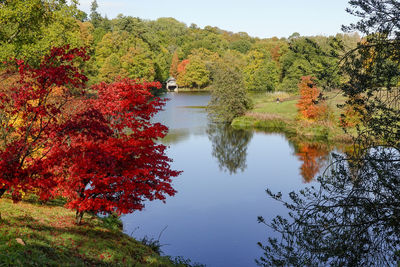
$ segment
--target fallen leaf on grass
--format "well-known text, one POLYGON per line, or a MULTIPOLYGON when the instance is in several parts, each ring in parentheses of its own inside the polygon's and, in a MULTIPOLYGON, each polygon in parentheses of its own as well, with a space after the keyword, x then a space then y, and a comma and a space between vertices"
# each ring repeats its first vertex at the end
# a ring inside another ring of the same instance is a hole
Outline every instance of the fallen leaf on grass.
POLYGON ((16 238, 17 243, 21 244, 21 245, 25 246, 25 242, 20 238, 16 238))

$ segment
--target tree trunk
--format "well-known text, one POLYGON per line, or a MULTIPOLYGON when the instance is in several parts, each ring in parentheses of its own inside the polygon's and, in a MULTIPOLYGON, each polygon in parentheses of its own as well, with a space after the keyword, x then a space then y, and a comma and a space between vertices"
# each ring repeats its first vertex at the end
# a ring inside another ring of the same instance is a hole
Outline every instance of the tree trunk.
MULTIPOLYGON (((4 188, 0 189, 0 199, 2 196, 6 191, 6 190, 7 189, 4 188)), ((0 222, 2 220, 1 213, 0 214, 0 222)))
POLYGON ((0 189, 0 199, 4 193, 7 191, 5 190, 7 189, 4 188, 0 189))
POLYGON ((79 225, 80 225, 83 217, 84 213, 83 211, 79 212, 77 209, 76 214, 76 224, 79 225))

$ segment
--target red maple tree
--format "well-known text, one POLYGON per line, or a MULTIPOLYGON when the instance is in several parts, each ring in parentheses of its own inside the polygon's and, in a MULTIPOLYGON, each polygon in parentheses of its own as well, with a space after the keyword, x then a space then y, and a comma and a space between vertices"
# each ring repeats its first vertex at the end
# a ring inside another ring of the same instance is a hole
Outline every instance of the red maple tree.
POLYGON ((59 173, 57 183, 61 186, 57 188, 68 200, 67 207, 77 210, 77 222, 79 223, 85 211, 108 213, 112 212, 127 213, 142 209, 144 200, 165 199, 167 195, 174 195, 175 191, 171 185, 171 177, 178 176, 179 172, 172 170, 169 164, 170 160, 165 154, 166 146, 158 144, 154 140, 164 137, 167 132, 167 128, 159 123, 150 122, 151 117, 160 110, 164 103, 150 93, 150 89, 161 88, 161 83, 138 83, 134 80, 124 79, 110 84, 103 83, 96 85, 91 89, 97 91, 97 98, 86 100, 84 104, 87 108, 78 113, 69 121, 65 125, 65 134, 71 137, 69 143, 61 142, 50 156, 61 161, 52 172, 59 173))
POLYGON ((159 123, 152 123, 151 118, 163 107, 164 102, 158 98, 154 98, 150 90, 162 87, 159 83, 140 83, 130 79, 125 79, 109 84, 101 83, 91 88, 97 93, 92 97, 84 97, 83 88, 87 79, 76 65, 73 59, 88 60, 85 51, 80 49, 53 48, 38 69, 34 69, 18 60, 18 70, 21 77, 19 83, 0 94, 1 103, 0 108, 2 119, 1 131, 0 171, 4 174, 0 177, 1 194, 7 190, 11 191, 15 201, 20 200, 22 192, 27 191, 38 193, 42 199, 61 195, 67 198, 67 207, 77 210, 77 224, 80 222, 85 211, 108 213, 112 212, 127 213, 142 209, 144 200, 165 199, 167 195, 172 195, 176 192, 171 185, 171 178, 181 173, 170 168, 170 160, 165 154, 166 147, 155 141, 165 136, 167 128, 159 123))
POLYGON ((20 200, 24 191, 43 189, 40 193, 41 198, 49 198, 48 188, 52 186, 52 180, 48 178, 52 175, 48 171, 48 164, 53 164, 46 160, 46 156, 53 146, 53 137, 63 119, 65 106, 77 95, 81 95, 83 87, 87 79, 73 61, 77 58, 84 61, 89 59, 83 49, 70 49, 66 46, 52 49, 49 55, 45 56, 42 62, 38 68, 34 68, 26 64, 21 59, 3 63, 9 68, 3 74, 2 87, 0 91, 0 174, 0 197, 8 190, 12 195, 14 201, 20 200), (15 80, 11 83, 6 81, 11 77, 15 80))

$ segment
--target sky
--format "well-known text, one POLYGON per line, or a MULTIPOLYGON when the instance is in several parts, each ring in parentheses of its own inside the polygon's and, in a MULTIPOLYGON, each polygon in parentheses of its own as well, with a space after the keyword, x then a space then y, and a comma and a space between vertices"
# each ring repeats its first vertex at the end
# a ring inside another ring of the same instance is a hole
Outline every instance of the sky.
MULTIPOLYGON (((348 6, 348 0, 247 0, 243 1, 233 0, 113 0, 97 0, 99 7, 98 12, 110 18, 114 18, 119 14, 153 20, 162 17, 172 17, 189 25, 193 23, 202 28, 208 25, 234 32, 247 32, 250 36, 264 38, 275 37, 289 37, 292 33, 297 32, 303 36, 318 35, 333 35, 341 32, 341 25, 356 21, 356 18, 348 14, 345 10, 348 6)), ((80 9, 89 14, 92 0, 80 0, 80 9)))

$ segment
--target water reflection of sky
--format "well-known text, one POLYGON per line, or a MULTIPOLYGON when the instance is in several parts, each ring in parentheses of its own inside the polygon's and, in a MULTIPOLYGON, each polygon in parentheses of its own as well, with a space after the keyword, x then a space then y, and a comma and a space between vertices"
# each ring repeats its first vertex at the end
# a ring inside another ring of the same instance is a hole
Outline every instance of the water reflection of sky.
POLYGON ((261 215, 270 220, 278 214, 285 214, 286 210, 278 203, 268 198, 264 192, 267 187, 276 192, 287 193, 305 186, 299 171, 301 163, 294 154, 291 146, 283 136, 275 134, 254 133, 246 146, 246 169, 234 173, 226 172, 221 167, 217 158, 213 157, 213 145, 207 133, 208 122, 205 111, 197 108, 184 108, 184 106, 205 106, 210 97, 204 94, 194 95, 178 93, 169 95, 170 100, 167 104, 164 112, 160 113, 156 118, 171 128, 171 134, 179 137, 165 142, 170 146, 167 153, 173 160, 173 168, 184 171, 182 175, 174 180, 174 187, 178 192, 176 196, 168 198, 165 204, 158 202, 147 203, 145 210, 123 217, 124 231, 138 238, 146 236, 157 238, 164 227, 169 226, 162 234, 160 242, 166 245, 161 248, 166 255, 181 256, 209 266, 255 266, 254 260, 262 255, 263 251, 257 247, 257 242, 266 240, 269 235, 274 235, 264 226, 257 223, 257 217, 261 215))
POLYGON ((165 125, 172 130, 180 129, 184 130, 185 129, 189 130, 201 128, 205 128, 207 124, 207 119, 206 112, 204 108, 199 108, 206 106, 211 96, 207 93, 201 93, 189 94, 171 92, 163 96, 171 101, 167 101, 163 112, 158 113, 154 119, 161 122, 165 125))

